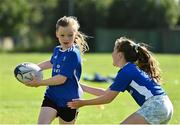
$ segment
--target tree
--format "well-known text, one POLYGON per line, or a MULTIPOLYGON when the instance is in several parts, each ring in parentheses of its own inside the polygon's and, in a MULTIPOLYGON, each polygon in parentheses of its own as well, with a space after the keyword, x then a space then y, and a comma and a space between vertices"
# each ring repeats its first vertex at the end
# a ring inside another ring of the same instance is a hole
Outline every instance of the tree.
POLYGON ((109 9, 108 25, 109 27, 124 28, 149 28, 147 29, 156 28, 164 28, 173 27, 177 24, 179 13, 177 10, 178 7, 176 2, 174 1, 176 0, 137 0, 139 1, 131 0, 114 0, 109 9))
POLYGON ((57 4, 57 0, 0 0, 1 4, 0 5, 0 31, 1 37, 11 36, 17 44, 20 49, 38 49, 43 46, 45 46, 49 47, 50 43, 45 39, 49 40, 50 39, 49 28, 53 25, 55 30, 55 24, 52 24, 52 20, 54 19, 54 9, 56 8, 57 4))
POLYGON ((81 30, 87 34, 88 36, 92 36, 91 37, 88 41, 89 46, 91 51, 94 51, 95 47, 94 45, 95 39, 95 31, 97 27, 105 27, 107 24, 106 19, 108 12, 107 12, 109 4, 110 4, 112 0, 76 0, 75 3, 75 11, 74 15, 79 18, 78 19, 81 25, 81 30))
POLYGON ((0 34, 3 36, 13 36, 21 32, 25 32, 27 29, 28 28, 26 24, 28 23, 28 18, 30 14, 30 6, 27 2, 26 0, 1 0, 0 9, 0 34))

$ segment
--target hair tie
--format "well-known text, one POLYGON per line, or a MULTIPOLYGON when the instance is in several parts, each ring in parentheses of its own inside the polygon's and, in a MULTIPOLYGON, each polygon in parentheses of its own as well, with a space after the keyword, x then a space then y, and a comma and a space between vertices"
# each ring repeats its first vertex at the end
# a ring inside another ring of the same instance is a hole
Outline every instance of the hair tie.
POLYGON ((135 44, 134 47, 136 52, 138 53, 138 50, 140 46, 140 44, 135 44))

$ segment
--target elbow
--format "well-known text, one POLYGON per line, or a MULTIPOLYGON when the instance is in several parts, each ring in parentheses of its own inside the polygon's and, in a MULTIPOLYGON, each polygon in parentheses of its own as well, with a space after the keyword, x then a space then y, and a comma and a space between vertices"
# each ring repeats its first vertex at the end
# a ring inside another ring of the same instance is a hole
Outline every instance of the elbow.
POLYGON ((112 99, 105 99, 103 104, 107 104, 112 102, 114 100, 112 99))
POLYGON ((106 91, 105 90, 101 90, 101 95, 105 95, 106 93, 106 91))
POLYGON ((102 89, 101 89, 97 91, 94 95, 98 96, 102 96, 106 94, 106 91, 102 89))
POLYGON ((62 84, 64 84, 66 82, 67 78, 63 78, 62 80, 62 84))
POLYGON ((116 97, 112 96, 110 97, 109 97, 105 99, 107 103, 111 103, 114 99, 116 97))
POLYGON ((66 77, 62 79, 62 82, 65 83, 67 79, 66 77))
POLYGON ((106 105, 107 104, 112 102, 112 99, 107 99, 106 101, 106 105))
POLYGON ((66 82, 67 78, 67 77, 60 75, 58 77, 58 83, 64 84, 66 82))

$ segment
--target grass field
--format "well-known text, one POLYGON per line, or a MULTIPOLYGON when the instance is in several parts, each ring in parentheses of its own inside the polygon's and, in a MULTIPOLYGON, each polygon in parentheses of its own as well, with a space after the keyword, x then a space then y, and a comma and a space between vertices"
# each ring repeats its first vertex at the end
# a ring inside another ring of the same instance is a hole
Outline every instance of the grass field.
MULTIPOLYGON (((46 87, 33 88, 27 87, 17 81, 14 77, 13 70, 16 65, 22 62, 30 62, 37 63, 43 60, 49 59, 51 54, 42 54, 36 53, 30 54, 22 53, 16 54, 12 54, 0 53, 0 124, 35 124, 38 116, 41 103, 44 93, 46 87)), ((126 91, 124 94, 120 94, 112 103, 105 105, 103 109, 99 107, 95 106, 84 107, 80 109, 79 116, 76 123, 83 124, 117 124, 119 123, 130 114, 137 110, 138 106, 126 91)), ((174 115, 170 123, 172 124, 176 124, 180 123, 180 91, 178 90, 180 86, 180 55, 163 55, 157 54, 156 56, 160 63, 160 67, 162 68, 162 72, 163 80, 165 84, 163 86, 166 91, 171 99, 174 106, 174 115)), ((111 54, 85 54, 84 58, 83 67, 83 74, 93 74, 97 72, 105 76, 111 75, 115 75, 118 69, 112 66, 111 54)), ((86 84, 99 87, 106 88, 111 84, 107 83, 94 83, 86 82, 86 84)), ((45 79, 51 75, 51 71, 49 70, 44 72, 45 79)), ((85 93, 84 98, 92 98, 93 96, 85 93)), ((58 120, 54 120, 54 124, 58 123, 58 120)))

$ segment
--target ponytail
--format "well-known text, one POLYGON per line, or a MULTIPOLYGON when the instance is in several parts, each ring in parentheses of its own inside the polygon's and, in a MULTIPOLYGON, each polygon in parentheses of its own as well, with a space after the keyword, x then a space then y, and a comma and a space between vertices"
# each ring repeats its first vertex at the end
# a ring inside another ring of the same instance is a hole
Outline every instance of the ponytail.
POLYGON ((146 72, 149 76, 157 82, 157 83, 160 82, 160 69, 158 65, 158 63, 154 57, 153 57, 151 52, 147 49, 147 45, 143 43, 139 44, 137 44, 133 41, 125 37, 121 37, 121 38, 116 40, 115 47, 115 49, 119 52, 123 52, 124 54, 124 56, 127 62, 137 63, 138 67, 142 70, 146 72))
POLYGON ((83 54, 90 49, 89 48, 89 47, 86 41, 86 38, 89 36, 87 36, 81 32, 80 31, 76 32, 78 33, 76 37, 75 42, 78 46, 80 50, 81 54, 83 54))
POLYGON ((147 45, 143 43, 139 44, 139 45, 137 49, 139 51, 137 51, 138 53, 137 64, 141 70, 145 71, 145 72, 151 76, 151 78, 153 78, 156 82, 160 82, 161 77, 160 74, 160 68, 159 68, 157 60, 153 57, 151 52, 147 49, 147 45))

